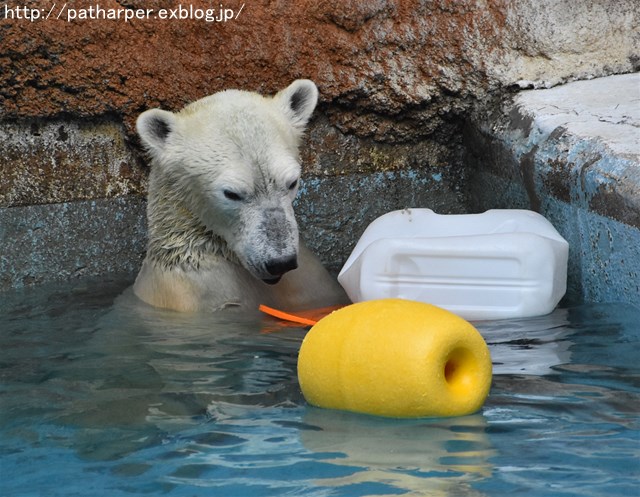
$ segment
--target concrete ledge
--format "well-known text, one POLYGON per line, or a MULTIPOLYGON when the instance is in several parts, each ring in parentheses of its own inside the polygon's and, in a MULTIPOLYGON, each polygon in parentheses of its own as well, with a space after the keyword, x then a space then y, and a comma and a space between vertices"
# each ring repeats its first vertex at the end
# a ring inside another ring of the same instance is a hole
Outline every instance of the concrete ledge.
POLYGON ((531 208, 547 216, 570 243, 570 274, 568 298, 573 301, 626 301, 640 306, 640 74, 636 73, 573 83, 551 89, 522 92, 498 114, 475 118, 466 131, 469 164, 468 191, 469 204, 472 210, 482 210, 492 207, 516 207, 531 208))

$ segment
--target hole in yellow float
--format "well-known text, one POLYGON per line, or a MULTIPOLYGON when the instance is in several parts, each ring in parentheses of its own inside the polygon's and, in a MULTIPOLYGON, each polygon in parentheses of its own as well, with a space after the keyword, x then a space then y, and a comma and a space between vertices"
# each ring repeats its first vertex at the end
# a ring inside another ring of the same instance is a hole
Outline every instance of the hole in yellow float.
POLYGON ((462 348, 455 348, 448 356, 444 365, 444 377, 448 387, 457 394, 466 394, 472 387, 474 379, 478 372, 478 365, 474 354, 469 350, 462 348))
POLYGON ((449 359, 446 363, 444 373, 446 382, 449 384, 454 383, 455 381, 458 368, 458 364, 454 359, 449 359))

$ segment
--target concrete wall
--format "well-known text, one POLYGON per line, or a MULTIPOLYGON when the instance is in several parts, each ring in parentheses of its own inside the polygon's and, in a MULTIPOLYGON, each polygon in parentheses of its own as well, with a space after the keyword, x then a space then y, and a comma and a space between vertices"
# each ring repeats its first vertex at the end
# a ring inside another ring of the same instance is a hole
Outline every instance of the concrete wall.
POLYGON ((103 199, 0 209, 0 289, 26 286, 46 282, 114 273, 132 273, 138 269, 146 249, 145 201, 140 197, 121 197, 113 199, 103 199))
MULTIPOLYGON (((302 76, 315 80, 322 97, 302 152, 306 178, 296 207, 305 237, 331 268, 338 269, 367 223, 385 211, 408 206, 428 206, 440 212, 461 212, 480 207, 467 176, 475 172, 465 159, 464 123, 483 128, 479 110, 498 112, 518 89, 548 87, 569 81, 638 70, 640 4, 633 0, 553 1, 470 0, 345 2, 341 1, 257 2, 227 2, 238 16, 220 23, 200 19, 160 20, 160 8, 175 7, 174 2, 133 0, 126 3, 106 0, 99 5, 111 13, 151 9, 151 16, 133 21, 70 18, 70 11, 47 19, 29 19, 9 4, 0 14, 0 258, 0 289, 77 276, 136 270, 144 250, 144 199, 148 169, 132 127, 137 115, 146 108, 159 106, 172 110, 218 90, 232 87, 271 93, 302 76)), ((579 295, 587 295, 583 287, 574 286, 579 295)))
POLYGON ((469 209, 478 211, 499 207, 516 207, 532 209, 544 214, 570 243, 569 295, 572 300, 601 301, 623 301, 640 305, 640 72, 572 83, 552 89, 523 92, 496 113, 480 112, 470 121, 466 131, 468 178, 467 190, 469 209))

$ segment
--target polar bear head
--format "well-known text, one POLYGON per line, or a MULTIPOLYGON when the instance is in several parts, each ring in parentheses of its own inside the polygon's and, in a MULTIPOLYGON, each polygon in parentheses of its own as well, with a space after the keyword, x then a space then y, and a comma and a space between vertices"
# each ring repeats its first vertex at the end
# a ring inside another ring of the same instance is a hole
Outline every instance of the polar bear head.
POLYGON ((142 113, 137 120, 137 130, 152 159, 152 175, 149 188, 149 203, 162 200, 167 211, 182 209, 204 227, 211 235, 222 240, 242 265, 254 276, 269 283, 276 283, 284 273, 297 267, 298 229, 291 204, 298 190, 301 170, 298 155, 298 144, 317 102, 318 90, 311 80, 298 80, 272 97, 265 97, 255 93, 236 90, 223 91, 194 102, 176 114, 155 108, 142 113), (153 195, 167 197, 154 200, 153 195))

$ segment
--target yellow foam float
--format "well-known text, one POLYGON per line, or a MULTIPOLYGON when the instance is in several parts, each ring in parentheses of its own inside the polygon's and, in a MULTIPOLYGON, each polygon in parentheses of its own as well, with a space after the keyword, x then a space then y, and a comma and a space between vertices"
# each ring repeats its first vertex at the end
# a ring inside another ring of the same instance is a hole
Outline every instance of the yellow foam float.
POLYGON ((316 323, 304 338, 298 357, 298 378, 304 396, 310 404, 320 407, 391 417, 459 416, 473 413, 481 408, 489 392, 492 375, 491 357, 487 345, 478 331, 467 321, 444 309, 424 303, 400 299, 380 299, 353 304, 333 312, 316 323))

